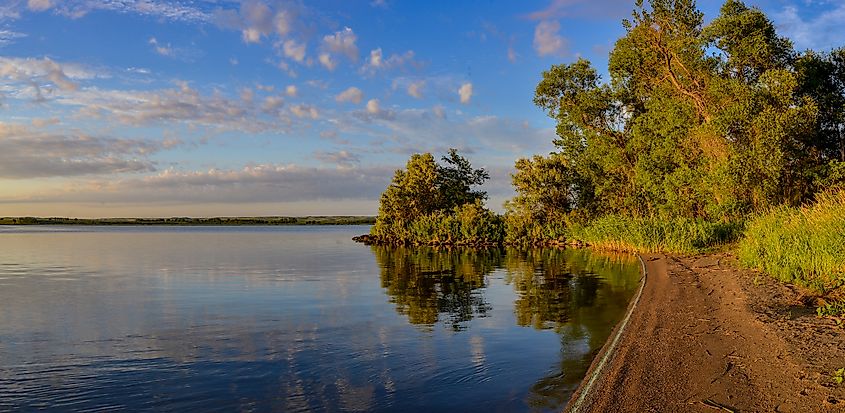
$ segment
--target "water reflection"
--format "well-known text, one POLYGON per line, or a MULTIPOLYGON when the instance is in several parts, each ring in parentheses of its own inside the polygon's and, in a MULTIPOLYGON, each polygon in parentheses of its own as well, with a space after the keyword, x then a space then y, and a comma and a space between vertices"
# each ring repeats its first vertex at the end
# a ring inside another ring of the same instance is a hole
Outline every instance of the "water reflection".
POLYGON ((86 232, 0 234, 0 411, 30 410, 235 411, 539 411, 560 410, 624 309, 638 282, 638 267, 628 257, 600 256, 583 251, 494 249, 488 250, 363 247, 348 240, 367 229, 340 227, 307 229, 96 229, 86 232))
POLYGON ((476 317, 484 317, 491 309, 480 289, 486 286, 486 276, 502 263, 503 252, 497 249, 446 249, 373 246, 372 249, 380 269, 381 285, 396 306, 397 312, 408 317, 410 324, 433 325, 445 317, 445 322, 455 331, 466 329, 466 323, 476 317))
MULTIPOLYGON (((398 248, 374 246, 373 251, 379 265, 382 286, 399 314, 407 316, 410 323, 431 328, 441 322, 456 332, 467 329, 471 319, 488 317, 491 307, 484 296, 489 277, 503 271, 505 284, 510 285, 516 294, 513 307, 516 325, 540 330, 552 330, 560 336, 560 359, 555 368, 531 386, 527 405, 541 410, 561 408, 584 375, 595 354, 606 340, 612 328, 623 312, 638 281, 638 272, 634 256, 629 255, 592 253, 582 250, 538 249, 470 249, 398 248)), ((484 359, 482 337, 475 336, 471 339, 473 363, 481 369, 484 359)))

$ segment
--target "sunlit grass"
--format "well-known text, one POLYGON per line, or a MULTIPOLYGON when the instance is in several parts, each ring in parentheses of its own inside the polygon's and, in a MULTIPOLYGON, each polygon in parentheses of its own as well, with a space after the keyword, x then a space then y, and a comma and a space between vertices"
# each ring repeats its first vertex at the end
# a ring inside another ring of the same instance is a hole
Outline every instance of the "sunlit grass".
POLYGON ((749 221, 744 238, 739 242, 738 257, 743 265, 761 270, 782 281, 793 283, 810 288, 820 293, 824 293, 841 288, 845 282, 845 190, 819 194, 815 203, 801 208, 778 207, 749 221))
POLYGON ((587 224, 570 226, 570 235, 572 239, 585 243, 593 248, 645 253, 696 253, 714 249, 736 239, 741 230, 741 225, 734 223, 711 222, 701 219, 676 218, 672 219, 650 218, 632 218, 614 215, 609 215, 591 221, 587 224))

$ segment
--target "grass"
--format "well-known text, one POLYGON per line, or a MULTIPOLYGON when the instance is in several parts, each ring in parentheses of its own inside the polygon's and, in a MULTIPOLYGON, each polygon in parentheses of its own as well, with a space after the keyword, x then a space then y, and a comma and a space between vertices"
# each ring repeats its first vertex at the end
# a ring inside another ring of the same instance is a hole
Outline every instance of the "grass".
MULTIPOLYGON (((840 292, 845 282, 845 190, 820 194, 814 204, 799 208, 779 207, 754 218, 748 223, 744 236, 739 243, 737 252, 739 260, 743 265, 760 270, 782 281, 796 284, 810 289, 821 294, 840 292)), ((845 313, 845 304, 840 303, 825 311, 845 313)))
POLYGON ((832 379, 836 384, 841 385, 844 381, 845 383, 845 368, 840 368, 832 374, 832 379))
POLYGON ((570 229, 570 238, 586 244, 593 248, 644 253, 674 253, 691 254, 715 249, 736 239, 741 232, 741 225, 736 223, 728 223, 712 222, 700 219, 677 218, 673 219, 645 218, 631 218, 613 215, 608 215, 591 221, 584 225, 573 225, 570 229))
POLYGON ((821 317, 834 317, 838 318, 845 317, 845 300, 841 300, 828 303, 822 305, 817 308, 817 314, 821 317))

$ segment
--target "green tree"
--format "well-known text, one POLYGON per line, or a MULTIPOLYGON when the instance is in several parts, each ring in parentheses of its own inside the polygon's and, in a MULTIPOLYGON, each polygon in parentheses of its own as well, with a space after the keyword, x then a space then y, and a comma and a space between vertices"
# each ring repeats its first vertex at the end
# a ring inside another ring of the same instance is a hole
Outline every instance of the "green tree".
POLYGON ((474 169, 467 159, 458 154, 456 149, 450 148, 447 155, 442 157, 443 164, 437 166, 437 185, 441 198, 441 209, 449 210, 462 205, 485 200, 487 196, 486 192, 472 189, 476 186, 480 186, 489 179, 489 175, 485 169, 474 169))
POLYGON ((823 55, 795 53, 789 40, 779 36, 774 25, 763 12, 736 0, 727 0, 718 17, 706 26, 694 0, 639 0, 631 19, 623 22, 627 33, 617 41, 609 60, 609 82, 604 82, 587 60, 580 59, 572 64, 556 65, 544 72, 533 101, 557 122, 556 152, 549 157, 518 161, 514 184, 518 194, 511 204, 534 215, 564 216, 574 211, 591 216, 613 214, 637 217, 731 219, 778 204, 799 204, 810 200, 822 184, 845 169, 831 160, 845 157, 845 142, 842 138, 845 53, 838 51, 823 55), (542 183, 556 181, 560 202, 549 202, 550 189, 542 183))
POLYGON ((378 218, 370 233, 380 241, 389 243, 434 244, 480 244, 498 242, 502 239, 504 230, 500 218, 485 208, 483 202, 487 193, 473 188, 490 178, 485 169, 474 169, 468 160, 460 155, 455 149, 450 149, 448 155, 442 157, 443 164, 438 165, 430 153, 412 155, 404 169, 396 171, 392 182, 381 196, 378 218))

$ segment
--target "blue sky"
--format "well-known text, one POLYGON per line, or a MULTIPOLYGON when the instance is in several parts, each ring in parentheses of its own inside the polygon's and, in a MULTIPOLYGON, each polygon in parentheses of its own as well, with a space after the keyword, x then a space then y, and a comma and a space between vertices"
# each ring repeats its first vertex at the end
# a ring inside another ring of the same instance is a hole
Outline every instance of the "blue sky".
MULTIPOLYGON (((462 1, 338 0, 329 1, 211 0, 1 0, 0 11, 0 215, 69 216, 154 216, 375 214, 379 194, 411 153, 428 151, 440 154, 454 146, 491 172, 489 205, 497 210, 510 194, 509 175, 516 158, 552 151, 553 122, 531 103, 534 87, 547 67, 585 56, 602 72, 614 40, 622 34, 621 19, 629 15, 633 0, 462 1)), ((799 49, 827 50, 845 43, 845 2, 816 0, 759 0, 748 2, 763 9, 799 49)), ((715 16, 721 1, 699 2, 708 20, 715 16)))

